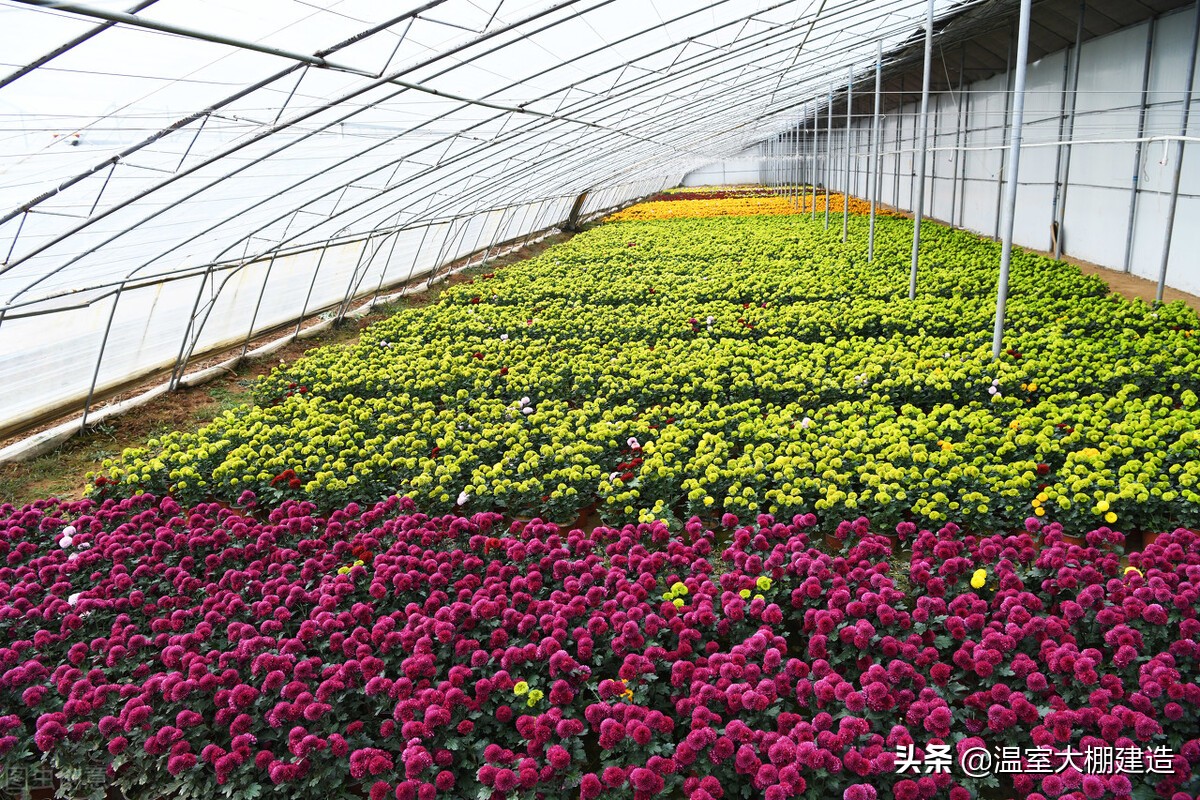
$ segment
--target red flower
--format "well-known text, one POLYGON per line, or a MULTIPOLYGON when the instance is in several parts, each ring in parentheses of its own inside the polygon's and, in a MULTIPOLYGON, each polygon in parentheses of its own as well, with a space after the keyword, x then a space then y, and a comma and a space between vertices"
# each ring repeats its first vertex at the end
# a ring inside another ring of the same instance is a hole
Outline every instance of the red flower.
POLYGON ((1038 475, 1046 475, 1050 472, 1050 468, 1048 464, 1044 463, 1039 463, 1036 468, 1038 475))
POLYGON ((470 299, 470 304, 478 304, 481 302, 481 298, 479 296, 475 296, 470 299))
POLYGON ((505 376, 509 373, 509 369, 506 367, 501 367, 499 371, 500 376, 505 376))
POLYGON ((481 352, 477 351, 473 353, 473 358, 477 359, 482 360, 484 356, 481 352))

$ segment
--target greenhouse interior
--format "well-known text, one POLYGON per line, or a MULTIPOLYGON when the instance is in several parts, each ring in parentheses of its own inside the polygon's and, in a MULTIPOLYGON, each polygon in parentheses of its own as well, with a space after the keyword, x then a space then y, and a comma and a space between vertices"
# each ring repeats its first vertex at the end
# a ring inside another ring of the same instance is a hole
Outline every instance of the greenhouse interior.
POLYGON ((1194 120, 1200 0, 562 0, 0 0, 0 799, 605 800, 1200 798, 1200 120, 1194 120))

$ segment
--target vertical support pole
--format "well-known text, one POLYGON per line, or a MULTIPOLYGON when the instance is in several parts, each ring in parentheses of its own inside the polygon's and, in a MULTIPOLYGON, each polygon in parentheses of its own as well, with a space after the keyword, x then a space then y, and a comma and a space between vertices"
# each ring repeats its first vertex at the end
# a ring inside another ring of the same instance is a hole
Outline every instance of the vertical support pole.
POLYGON ((927 6, 922 90, 920 116, 920 137, 916 194, 913 211, 914 219, 909 288, 909 300, 915 300, 916 294, 919 248, 923 209, 928 139, 928 108, 932 62, 932 31, 934 19, 934 0, 928 0, 927 6))
MULTIPOLYGON (((932 122, 930 126, 928 142, 933 152, 931 156, 927 174, 928 190, 928 195, 925 199, 931 216, 935 218, 937 182, 938 152, 938 138, 942 120, 942 105, 940 96, 934 96, 932 106, 931 113, 932 122)), ((944 53, 942 59, 944 63, 944 53)))
MULTIPOLYGON (((386 280, 387 273, 394 256, 396 248, 403 232, 403 229, 397 229, 393 234, 392 243, 387 257, 381 270, 380 278, 375 291, 370 302, 370 307, 374 309, 386 280)), ((397 216, 397 223, 400 221, 397 216)))
POLYGON ((271 258, 267 266, 263 283, 261 287, 251 319, 246 338, 243 345, 239 358, 244 357, 252 340, 257 318, 269 279, 277 256, 277 252, 272 254, 271 258))
POLYGON ((846 177, 843 195, 843 209, 842 242, 846 242, 848 235, 848 212, 851 187, 851 164, 852 158, 851 135, 853 91, 853 65, 848 70, 848 76, 846 100, 846 177))
POLYGON ((901 208, 900 195, 900 175, 902 155, 902 132, 904 115, 903 111, 904 103, 904 76, 902 72, 900 82, 899 97, 896 112, 895 156, 895 166, 893 180, 892 206, 897 209, 901 208))
POLYGON ((826 144, 825 185, 825 211, 824 228, 828 229, 830 216, 829 207, 830 195, 829 184, 832 173, 832 134, 833 112, 833 86, 831 82, 828 97, 828 115, 826 144))
POLYGON ((960 70, 956 103, 955 147, 954 146, 952 177, 951 176, 952 193, 950 209, 950 228, 956 227, 955 216, 958 200, 959 167, 962 143, 962 136, 964 124, 962 117, 962 112, 964 104, 963 91, 963 78, 965 71, 965 45, 961 45, 960 50, 960 70))
POLYGON ((382 248, 385 239, 376 244, 374 238, 366 240, 355 267, 351 274, 347 289, 342 301, 340 301, 335 318, 335 325, 343 322, 353 298, 363 278, 369 270, 379 252, 382 248), (363 261, 368 249, 373 247, 364 267, 363 261))
POLYGON ((1147 40, 1143 68, 1140 105, 1134 156, 1128 209, 1126 238, 1123 262, 1123 271, 1128 274, 1131 270, 1131 261, 1133 241, 1133 231, 1136 215, 1143 146, 1142 138, 1145 132, 1145 123, 1148 107, 1148 91, 1154 36, 1158 20, 1156 16, 1148 22, 1147 40))
POLYGON ((812 132, 811 136, 812 144, 811 148, 810 167, 811 199, 812 199, 811 214, 812 221, 816 222, 817 182, 818 178, 819 114, 814 100, 812 132))
POLYGON ((86 431, 88 417, 93 399, 106 347, 119 301, 125 286, 124 281, 118 288, 115 294, 112 306, 101 341, 89 388, 86 397, 80 424, 80 433, 86 431))
MULTIPOLYGON (((1064 220, 1072 146, 1067 143, 1064 155, 1062 146, 1058 150, 1062 158, 1056 164, 1054 207, 1054 258, 1059 258, 1062 253, 1063 225, 1064 220)), ((1084 18, 1087 0, 1080 0, 1075 45, 1073 52, 1073 81, 1067 113, 1065 136, 1068 141, 1072 140, 1075 122, 1075 111, 1077 102, 1082 38, 1084 27, 1084 18)), ((1060 128, 1060 141, 1063 134, 1060 128)))
POLYGON ((205 269, 184 333, 180 347, 168 386, 170 391, 175 391, 186 367, 187 358, 185 356, 187 346, 205 288, 213 269, 211 265, 205 269))
POLYGON ((882 43, 877 41, 877 55, 875 73, 874 108, 873 112, 869 169, 870 214, 867 259, 869 263, 873 260, 876 223, 876 210, 879 192, 880 141, 881 107, 882 43))
MULTIPOLYGON (((1009 130, 1008 123, 1011 106, 1013 68, 1012 70, 1013 48, 1013 38, 1010 30, 1005 77, 1005 104, 1004 117, 1002 125, 1004 138, 1008 137, 1009 130)), ((1000 231, 1004 185, 1007 152, 1004 148, 1000 150, 1000 166, 997 175, 997 191, 995 211, 995 224, 993 238, 1000 239, 1000 231)))
POLYGON ((1158 281, 1156 291, 1156 304, 1161 304, 1163 300, 1180 184, 1182 164, 1185 150, 1185 143, 1181 137, 1186 137, 1195 78, 1195 64, 1200 36, 1200 0, 1197 1, 1193 8, 1195 13, 1189 59, 1180 122, 1180 139, 1177 143, 1175 163, 1173 169, 1172 183, 1166 221, 1158 281))
MULTIPOLYGON (((966 176, 970 151, 965 151, 962 156, 961 176, 962 188, 958 200, 958 226, 965 227, 965 201, 967 181, 966 176)), ((963 129, 962 144, 965 149, 967 145, 971 131, 970 123, 971 117, 972 92, 967 91, 963 98, 962 125, 963 129)))
POLYGON ((422 236, 415 251, 408 276, 405 279, 403 285, 407 291, 408 285, 411 281, 417 265, 421 251, 422 250, 432 225, 426 224, 423 228, 422 236))
POLYGON ((327 243, 322 249, 317 261, 309 287, 307 291, 300 315, 297 319, 296 327, 291 339, 295 340, 300 332, 303 322, 306 317, 313 290, 326 254, 329 248, 329 244, 327 243))
POLYGON ((800 209, 800 160, 801 134, 800 121, 798 118, 794 129, 793 144, 792 187, 791 192, 793 204, 798 212, 800 209))
POLYGON ((1001 259, 993 342, 993 358, 998 359, 1001 354, 1012 249, 1012 243, 1017 195, 1022 134, 1031 9, 1032 0, 1021 0, 1012 109, 1012 122, 1009 144, 1010 153, 1005 196, 1001 259))

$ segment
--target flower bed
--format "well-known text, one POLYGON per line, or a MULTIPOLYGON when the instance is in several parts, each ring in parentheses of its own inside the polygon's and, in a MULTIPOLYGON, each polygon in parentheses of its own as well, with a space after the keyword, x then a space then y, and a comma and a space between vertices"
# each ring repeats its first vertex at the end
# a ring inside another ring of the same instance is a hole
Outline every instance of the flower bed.
POLYGON ((507 529, 495 513, 429 519, 395 496, 367 510, 354 504, 321 518, 303 501, 250 513, 141 495, 118 501, 0 506, 0 764, 13 767, 42 758, 67 777, 98 763, 130 799, 256 797, 277 788, 289 797, 644 798, 682 795, 692 798, 886 797, 1073 796, 1125 798, 1199 791, 1200 739, 1200 537, 1183 530, 1162 537, 1122 569, 1119 534, 1104 528, 1088 533, 1088 547, 1064 545, 1060 526, 1026 522, 1047 544, 1039 551, 1028 534, 974 538, 949 524, 934 534, 904 523, 897 532, 912 542, 911 559, 901 564, 863 518, 838 526, 847 551, 835 556, 810 547, 812 516, 781 523, 765 515, 737 530, 723 552, 696 519, 676 534, 659 523, 583 533, 536 522, 507 529), (1089 774, 1075 765, 1042 775, 968 777, 957 767, 932 774, 897 773, 897 754, 911 744, 918 755, 945 744, 958 754, 976 747, 1043 747, 1059 764, 1064 752, 1106 745, 1156 761, 1162 775, 1089 774))
MULTIPOLYGON (((799 215, 812 212, 813 204, 811 193, 793 199, 787 193, 768 190, 746 191, 732 191, 665 193, 611 215, 605 221, 612 222, 645 221, 680 219, 696 219, 727 216, 780 215, 799 215)), ((842 214, 846 197, 839 193, 829 193, 828 206, 831 213, 842 214)), ((853 196, 850 201, 850 214, 868 214, 870 206, 868 202, 853 196)), ((826 207, 826 197, 823 191, 818 191, 815 203, 817 214, 823 214, 826 207)), ((877 216, 889 215, 888 211, 877 209, 877 216)))
POLYGON ((786 193, 782 188, 778 189, 761 187, 736 188, 732 189, 716 187, 697 187, 690 189, 674 189, 661 192, 649 198, 646 202, 663 202, 693 200, 716 200, 755 197, 777 196, 786 193))
POLYGON ((852 217, 850 242, 801 216, 704 219, 602 225, 534 259, 447 290, 435 305, 407 310, 368 329, 356 345, 318 349, 260 382, 256 404, 229 411, 197 433, 171 433, 112 462, 95 480, 99 496, 168 491, 189 504, 216 498, 232 503, 248 487, 267 503, 308 498, 327 510, 400 492, 431 513, 489 511, 568 522, 594 501, 609 524, 665 520, 677 528, 694 513, 712 524, 723 513, 815 514, 824 533, 860 513, 889 528, 907 519, 935 528, 952 519, 974 531, 1013 530, 1029 514, 1085 531, 1104 524, 1153 531, 1200 527, 1199 320, 1183 303, 1154 308, 1107 294, 1102 282, 1068 265, 1020 252, 1013 255, 1007 352, 995 363, 989 351, 998 245, 932 224, 924 234, 919 298, 906 300, 911 221, 879 219, 876 261, 861 258, 865 221, 852 217))

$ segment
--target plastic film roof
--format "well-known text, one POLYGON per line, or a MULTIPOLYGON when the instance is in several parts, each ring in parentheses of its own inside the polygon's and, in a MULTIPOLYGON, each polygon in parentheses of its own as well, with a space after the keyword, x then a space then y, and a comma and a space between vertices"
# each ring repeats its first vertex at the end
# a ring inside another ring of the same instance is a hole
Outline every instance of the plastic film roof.
MULTIPOLYGON (((588 189, 611 204, 677 182, 684 173, 784 130, 852 64, 870 64, 880 41, 886 51, 910 39, 924 21, 925 0, 775 0, 431 0, 418 4, 352 0, 94 0, 86 5, 44 0, 0 0, 0 368, 27 352, 29 327, 14 341, 13 322, 58 310, 75 313, 104 300, 105 310, 76 320, 78 336, 109 337, 123 292, 154 291, 154 307, 174 309, 162 322, 162 346, 117 368, 121 337, 99 348, 91 387, 56 390, 57 403, 169 362, 167 353, 201 351, 226 340, 200 341, 199 329, 222 301, 224 314, 256 317, 266 295, 272 324, 322 307, 321 272, 349 268, 351 288, 361 288, 364 254, 374 260, 384 235, 411 234, 400 249, 418 273, 489 238, 515 236, 562 220, 578 194, 588 189), (358 242, 343 258, 356 266, 270 267, 229 306, 228 276, 287 254, 358 242), (215 267, 233 270, 218 282, 215 267)), ((0 423, 30 412, 0 404, 0 423)))

